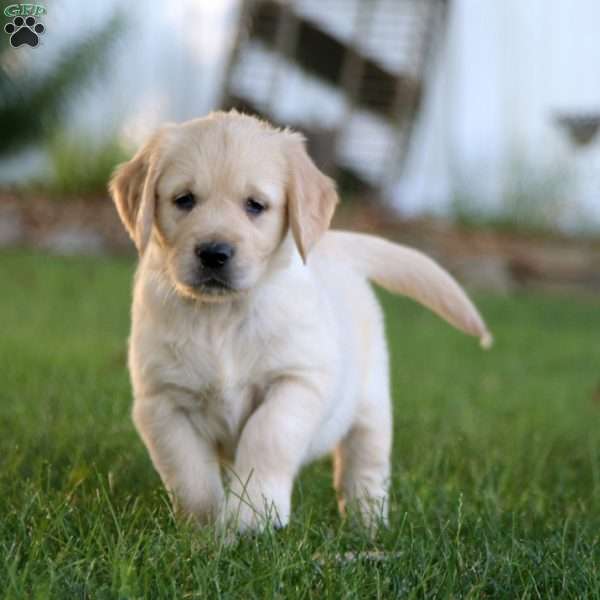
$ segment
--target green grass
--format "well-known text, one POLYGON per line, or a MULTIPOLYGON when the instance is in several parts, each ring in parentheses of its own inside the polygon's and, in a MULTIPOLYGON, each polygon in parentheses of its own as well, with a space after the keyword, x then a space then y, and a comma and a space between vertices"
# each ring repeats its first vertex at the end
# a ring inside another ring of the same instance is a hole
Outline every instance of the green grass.
POLYGON ((295 490, 293 520, 288 530, 245 539, 233 546, 218 545, 212 532, 177 523, 129 417, 130 393, 125 360, 132 264, 126 261, 52 258, 41 255, 16 252, 0 255, 0 316, 0 593, 6 598, 298 598, 600 598, 600 336, 600 300, 523 295, 511 298, 479 296, 478 301, 497 338, 496 347, 487 353, 412 302, 384 295, 392 352, 396 431, 390 528, 371 542, 337 517, 328 459, 303 471, 295 490), (336 554, 356 550, 381 550, 383 559, 340 562, 336 554))

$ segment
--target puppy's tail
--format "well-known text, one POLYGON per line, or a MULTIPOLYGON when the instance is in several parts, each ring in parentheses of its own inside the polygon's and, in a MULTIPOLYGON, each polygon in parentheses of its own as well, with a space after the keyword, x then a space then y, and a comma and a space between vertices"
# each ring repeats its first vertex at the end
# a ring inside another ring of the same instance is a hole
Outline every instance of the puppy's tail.
POLYGON ((352 265, 354 269, 389 291, 407 296, 424 305, 458 329, 467 334, 479 337, 481 346, 486 349, 492 346, 493 339, 478 311, 452 276, 431 259, 419 251, 371 235, 329 230, 317 247, 329 255, 333 255, 352 265))

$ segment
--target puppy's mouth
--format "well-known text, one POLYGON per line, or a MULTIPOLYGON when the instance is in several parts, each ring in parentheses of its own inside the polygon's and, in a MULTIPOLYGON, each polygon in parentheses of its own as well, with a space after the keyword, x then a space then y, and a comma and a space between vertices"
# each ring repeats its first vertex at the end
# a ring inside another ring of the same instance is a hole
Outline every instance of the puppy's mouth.
POLYGON ((192 280, 185 282, 181 289, 186 295, 198 299, 212 301, 226 300, 238 295, 243 291, 233 285, 230 280, 217 274, 210 273, 196 276, 192 280))
POLYGON ((202 280, 193 286, 205 292, 220 294, 236 291, 229 282, 217 277, 210 277, 202 280))

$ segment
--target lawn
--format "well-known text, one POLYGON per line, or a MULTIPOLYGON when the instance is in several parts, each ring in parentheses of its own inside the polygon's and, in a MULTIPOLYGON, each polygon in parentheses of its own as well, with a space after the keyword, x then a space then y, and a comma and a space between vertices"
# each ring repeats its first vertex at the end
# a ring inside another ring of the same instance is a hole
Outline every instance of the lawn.
POLYGON ((295 488, 293 521, 287 530, 244 539, 230 547, 218 544, 212 532, 177 523, 129 417, 130 397, 126 360, 132 262, 112 259, 52 258, 37 253, 0 253, 2 331, 0 341, 0 590, 4 598, 297 598, 600 598, 600 300, 523 294, 508 298, 482 295, 476 298, 497 339, 490 353, 408 300, 383 295, 392 347, 395 435, 390 528, 371 542, 337 517, 328 459, 306 468, 295 488), (349 551, 379 551, 347 561, 342 556, 349 551))

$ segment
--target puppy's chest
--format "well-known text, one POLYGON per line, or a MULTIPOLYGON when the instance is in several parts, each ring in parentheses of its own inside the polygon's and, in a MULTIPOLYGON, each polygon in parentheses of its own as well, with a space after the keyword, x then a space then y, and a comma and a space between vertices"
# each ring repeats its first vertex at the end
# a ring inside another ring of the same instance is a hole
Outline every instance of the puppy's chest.
POLYGON ((266 370, 265 351, 261 346, 261 342, 242 329, 213 333, 210 327, 197 327, 183 339, 173 340, 167 344, 169 359, 165 374, 172 383, 185 392, 179 401, 196 427, 205 436, 215 441, 224 448, 227 455, 231 453, 246 420, 261 402, 269 378, 266 370))

